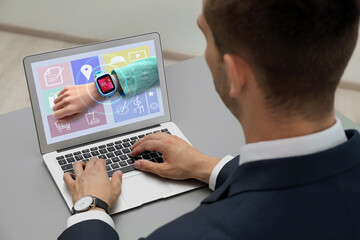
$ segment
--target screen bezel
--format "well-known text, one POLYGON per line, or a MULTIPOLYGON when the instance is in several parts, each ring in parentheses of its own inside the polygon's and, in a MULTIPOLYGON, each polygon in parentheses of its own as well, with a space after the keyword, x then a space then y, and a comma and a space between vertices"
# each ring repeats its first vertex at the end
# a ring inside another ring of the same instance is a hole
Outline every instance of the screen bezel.
POLYGON ((160 36, 157 32, 114 40, 102 42, 76 47, 60 50, 39 54, 28 56, 24 58, 23 63, 28 86, 29 94, 39 143, 40 151, 43 154, 72 147, 122 134, 144 128, 160 124, 165 122, 169 122, 171 118, 170 114, 166 83, 160 36), (79 137, 51 144, 47 143, 41 115, 39 101, 37 93, 31 64, 36 62, 79 54, 111 48, 140 42, 148 41, 150 40, 154 40, 155 49, 158 67, 159 78, 163 102, 164 111, 164 115, 162 116, 126 125, 79 137))

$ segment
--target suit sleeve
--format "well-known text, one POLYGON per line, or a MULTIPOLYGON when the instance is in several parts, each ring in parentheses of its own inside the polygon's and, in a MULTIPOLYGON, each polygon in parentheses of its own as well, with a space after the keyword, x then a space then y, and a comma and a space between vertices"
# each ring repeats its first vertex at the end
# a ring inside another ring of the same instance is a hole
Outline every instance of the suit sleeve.
POLYGON ((59 236, 58 240, 68 240, 72 239, 81 240, 100 240, 104 239, 109 240, 119 240, 119 237, 116 231, 108 224, 103 221, 99 220, 88 220, 76 224, 68 228, 59 236))
POLYGON ((215 186, 215 190, 217 189, 223 184, 233 171, 239 167, 239 157, 240 157, 239 155, 237 156, 225 164, 220 171, 217 177, 215 186))

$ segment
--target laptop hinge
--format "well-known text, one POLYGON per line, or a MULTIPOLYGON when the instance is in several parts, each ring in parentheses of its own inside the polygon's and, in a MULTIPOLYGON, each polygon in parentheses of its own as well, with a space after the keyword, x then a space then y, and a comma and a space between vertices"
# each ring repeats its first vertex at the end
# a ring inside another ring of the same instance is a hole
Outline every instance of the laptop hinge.
POLYGON ((70 151, 69 150, 78 148, 84 146, 100 142, 110 139, 127 135, 138 132, 153 128, 161 126, 162 125, 159 124, 151 126, 145 128, 139 129, 132 131, 116 135, 114 135, 110 137, 108 137, 93 141, 82 144, 81 144, 74 146, 58 150, 56 151, 59 153, 66 151, 70 151))

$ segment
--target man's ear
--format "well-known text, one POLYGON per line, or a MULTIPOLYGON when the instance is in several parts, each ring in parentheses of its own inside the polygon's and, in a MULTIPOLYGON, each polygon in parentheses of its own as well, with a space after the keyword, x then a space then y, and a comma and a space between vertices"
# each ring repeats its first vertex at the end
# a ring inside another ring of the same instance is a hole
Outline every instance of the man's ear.
POLYGON ((239 95, 246 83, 246 78, 247 80, 246 73, 247 75, 249 70, 248 67, 247 62, 243 60, 243 59, 236 55, 230 54, 225 54, 224 56, 224 60, 227 70, 227 74, 230 85, 230 90, 229 95, 230 97, 235 98, 239 95))

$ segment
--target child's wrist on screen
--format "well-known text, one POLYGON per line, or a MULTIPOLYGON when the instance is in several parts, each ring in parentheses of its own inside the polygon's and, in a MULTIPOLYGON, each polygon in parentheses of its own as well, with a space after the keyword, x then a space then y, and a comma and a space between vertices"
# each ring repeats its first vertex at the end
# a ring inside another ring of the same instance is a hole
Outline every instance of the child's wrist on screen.
POLYGON ((95 83, 93 82, 94 83, 90 83, 90 93, 91 97, 97 101, 102 101, 106 98, 105 97, 101 96, 96 87, 95 83))

